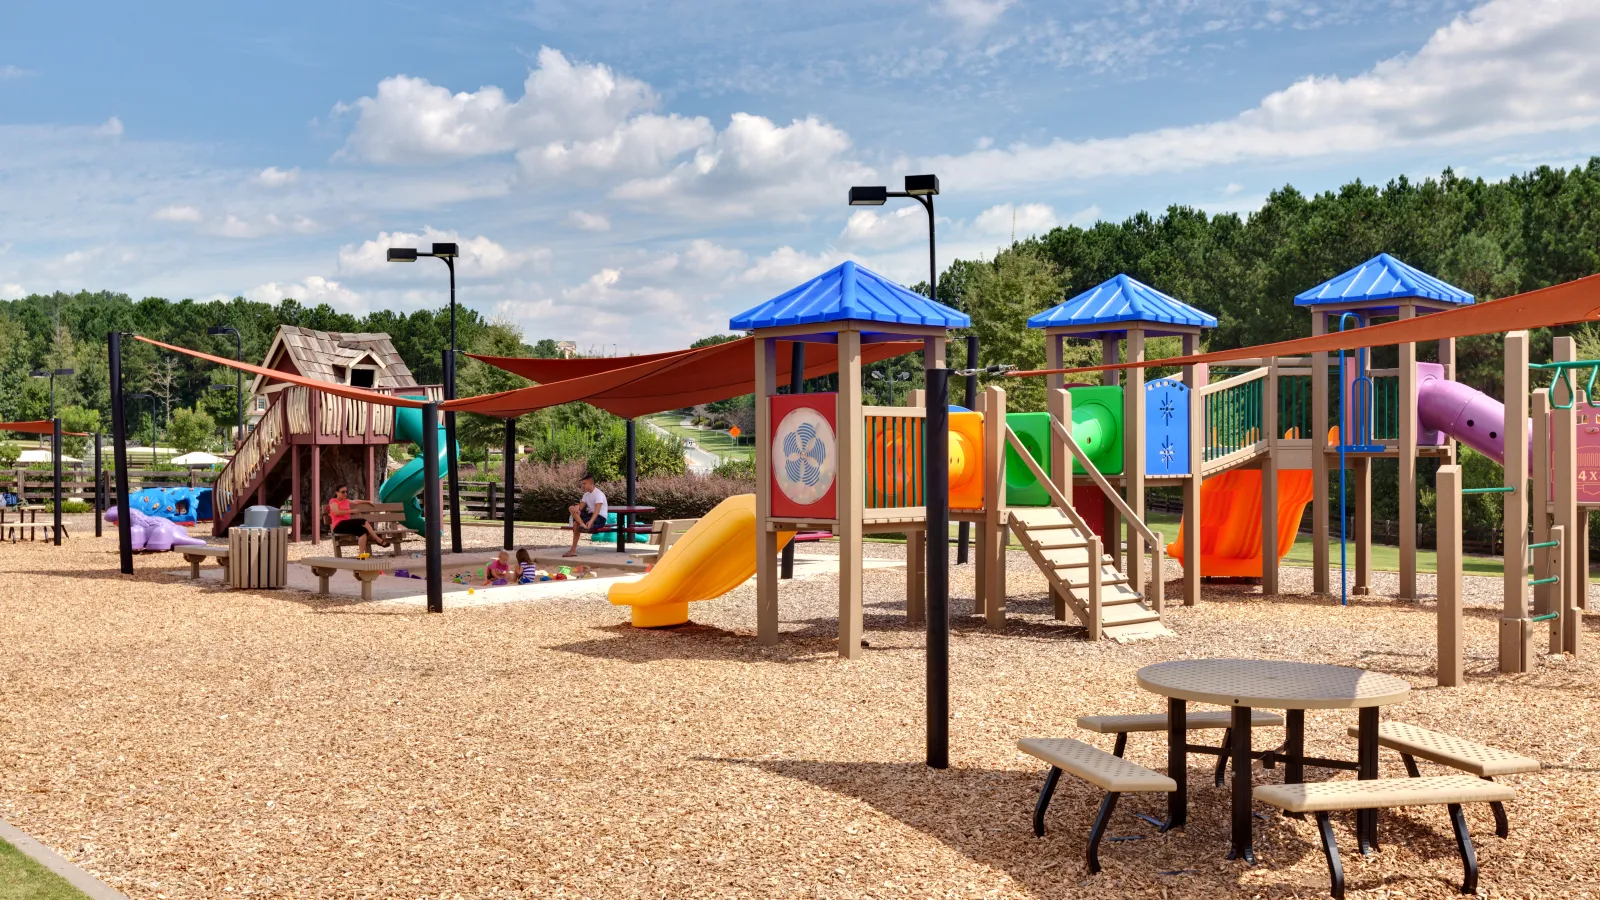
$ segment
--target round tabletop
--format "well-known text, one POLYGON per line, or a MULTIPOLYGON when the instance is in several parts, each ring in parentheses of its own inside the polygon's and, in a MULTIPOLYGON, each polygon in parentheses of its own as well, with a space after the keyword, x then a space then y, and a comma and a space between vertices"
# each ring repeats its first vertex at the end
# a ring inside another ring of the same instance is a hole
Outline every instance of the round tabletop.
POLYGON ((1172 698, 1229 706, 1275 709, 1333 709, 1381 706, 1400 701, 1410 690, 1409 684, 1399 677, 1343 666, 1271 660, 1231 659, 1200 659, 1164 662, 1143 667, 1137 673, 1138 684, 1145 689, 1172 698))

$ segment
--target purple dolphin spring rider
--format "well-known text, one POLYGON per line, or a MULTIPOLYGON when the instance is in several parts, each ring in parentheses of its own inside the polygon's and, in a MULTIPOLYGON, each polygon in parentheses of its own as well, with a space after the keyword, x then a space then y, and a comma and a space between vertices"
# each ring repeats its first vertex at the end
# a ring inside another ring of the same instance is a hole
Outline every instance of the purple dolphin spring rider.
MULTIPOLYGON (((175 547, 203 545, 206 541, 189 535, 183 526, 175 522, 147 515, 135 509, 130 509, 132 544, 134 550, 167 551, 175 547)), ((105 521, 115 524, 118 520, 117 507, 112 505, 104 514, 105 521)))

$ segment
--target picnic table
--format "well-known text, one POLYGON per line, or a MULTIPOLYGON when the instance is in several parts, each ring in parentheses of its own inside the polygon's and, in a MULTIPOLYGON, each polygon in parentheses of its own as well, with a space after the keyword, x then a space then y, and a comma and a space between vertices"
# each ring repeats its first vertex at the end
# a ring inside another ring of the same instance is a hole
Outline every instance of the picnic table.
POLYGON ((628 552, 628 543, 638 527, 636 523, 636 515, 656 512, 656 507, 640 505, 620 505, 618 506, 608 506, 608 511, 617 515, 616 532, 617 552, 622 553, 628 552))
MULTIPOLYGON (((1166 830, 1185 825, 1187 810, 1187 702, 1223 705, 1232 708, 1230 757, 1232 766, 1230 859, 1241 858, 1253 864, 1251 759, 1284 763, 1284 783, 1302 783, 1304 766, 1355 770, 1363 781, 1378 777, 1379 708, 1405 698, 1410 685, 1399 677, 1343 666, 1269 660, 1235 659, 1172 660, 1139 668, 1136 679, 1142 688, 1168 697, 1168 777, 1177 783, 1170 795, 1166 830), (1343 709, 1358 708, 1358 758, 1355 763, 1304 756, 1304 712, 1308 709, 1343 709), (1286 710, 1283 747, 1255 754, 1251 745, 1251 712, 1257 708, 1286 710)), ((1376 844, 1376 809, 1357 812, 1357 831, 1363 854, 1376 844)))

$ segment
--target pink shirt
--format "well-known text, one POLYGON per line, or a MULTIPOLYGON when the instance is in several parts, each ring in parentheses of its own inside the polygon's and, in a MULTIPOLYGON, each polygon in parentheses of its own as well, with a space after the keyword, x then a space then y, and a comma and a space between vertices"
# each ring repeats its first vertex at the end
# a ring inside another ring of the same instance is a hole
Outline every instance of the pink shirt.
POLYGON ((329 500, 328 506, 330 525, 335 527, 341 522, 350 519, 350 502, 346 500, 342 501, 336 497, 329 500))

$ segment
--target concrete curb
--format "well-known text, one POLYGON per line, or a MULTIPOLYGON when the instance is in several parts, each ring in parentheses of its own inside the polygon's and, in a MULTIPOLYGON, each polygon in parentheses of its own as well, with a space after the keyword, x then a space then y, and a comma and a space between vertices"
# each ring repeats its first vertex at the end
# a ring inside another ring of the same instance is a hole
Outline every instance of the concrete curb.
POLYGON ((61 877, 92 900, 128 900, 126 895, 113 889, 29 836, 0 819, 0 839, 14 846, 24 855, 32 859, 43 867, 61 877))

